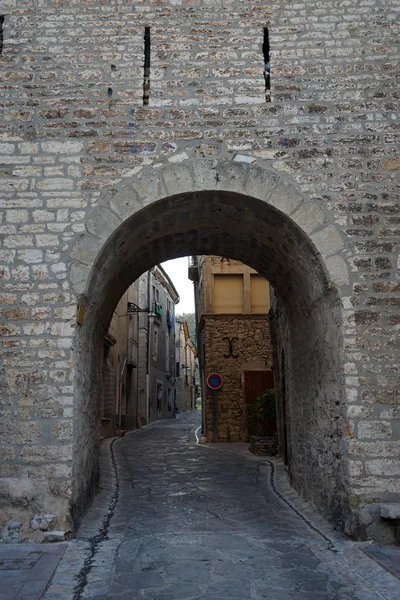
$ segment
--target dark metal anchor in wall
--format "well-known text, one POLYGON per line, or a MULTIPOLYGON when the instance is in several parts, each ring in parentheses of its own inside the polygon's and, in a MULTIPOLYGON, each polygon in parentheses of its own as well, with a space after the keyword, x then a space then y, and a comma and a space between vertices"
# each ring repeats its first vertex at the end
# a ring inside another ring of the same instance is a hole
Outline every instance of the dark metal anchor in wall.
POLYGON ((224 357, 227 358, 231 357, 235 359, 239 357, 233 353, 233 343, 239 339, 236 337, 231 338, 227 337, 224 337, 223 340, 227 340, 228 342, 228 349, 229 353, 228 354, 224 354, 224 357))

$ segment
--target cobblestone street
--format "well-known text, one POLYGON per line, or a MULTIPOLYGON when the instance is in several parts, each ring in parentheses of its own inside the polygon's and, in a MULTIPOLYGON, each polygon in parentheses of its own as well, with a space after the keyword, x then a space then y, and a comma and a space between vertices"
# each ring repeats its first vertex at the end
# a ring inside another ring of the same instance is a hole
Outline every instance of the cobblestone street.
POLYGON ((277 460, 272 479, 270 465, 264 460, 242 456, 244 444, 213 448, 196 445, 195 430, 200 426, 200 413, 190 413, 173 420, 161 422, 117 441, 112 445, 118 474, 118 485, 114 486, 112 462, 109 458, 109 444, 103 447, 103 478, 102 489, 80 529, 77 539, 71 542, 44 597, 46 600, 91 598, 98 600, 114 599, 175 600, 201 599, 206 600, 394 600, 398 597, 399 581, 360 550, 360 545, 341 538, 290 489, 277 460), (111 517, 107 535, 98 531, 108 510, 111 517), (86 569, 81 569, 86 558, 86 569))

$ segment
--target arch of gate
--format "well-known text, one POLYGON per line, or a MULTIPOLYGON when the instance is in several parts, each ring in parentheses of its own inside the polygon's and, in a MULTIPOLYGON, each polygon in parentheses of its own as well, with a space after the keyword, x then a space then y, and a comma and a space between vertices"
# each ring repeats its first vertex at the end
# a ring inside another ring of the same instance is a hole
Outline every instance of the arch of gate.
POLYGON ((250 265, 271 282, 276 293, 275 328, 280 355, 285 353, 285 385, 287 392, 288 438, 291 461, 291 475, 294 485, 337 524, 344 515, 347 465, 343 452, 343 429, 342 338, 339 287, 348 283, 347 267, 342 255, 343 243, 340 235, 319 205, 308 200, 288 181, 260 164, 256 166, 227 159, 216 161, 202 159, 145 168, 135 177, 105 190, 98 205, 87 222, 87 231, 76 240, 71 252, 71 281, 85 308, 84 324, 75 333, 75 409, 72 511, 78 519, 97 480, 99 438, 97 434, 100 360, 103 337, 116 304, 126 288, 144 272, 156 264, 175 257, 191 254, 212 254, 229 256, 250 265))

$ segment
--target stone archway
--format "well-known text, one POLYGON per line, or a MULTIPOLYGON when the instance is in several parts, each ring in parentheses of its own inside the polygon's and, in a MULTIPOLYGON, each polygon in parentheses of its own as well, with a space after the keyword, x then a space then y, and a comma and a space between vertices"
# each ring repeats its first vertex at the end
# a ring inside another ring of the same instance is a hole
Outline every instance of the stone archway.
POLYGON ((291 394, 286 404, 290 413, 291 473, 294 485, 333 521, 340 525, 344 515, 347 472, 343 441, 343 422, 342 337, 339 286, 348 284, 348 270, 342 255, 343 242, 334 225, 329 223, 325 211, 317 204, 306 200, 294 186, 264 166, 226 159, 220 161, 187 159, 178 164, 158 165, 144 169, 137 177, 104 191, 100 203, 89 218, 86 232, 78 238, 71 252, 71 281, 85 308, 84 325, 77 328, 75 339, 75 411, 72 509, 76 520, 81 515, 95 485, 98 468, 97 458, 98 374, 102 338, 116 303, 129 284, 155 264, 179 256, 190 254, 218 254, 238 259, 252 266, 273 284, 277 297, 278 345, 286 354, 286 382, 291 394))

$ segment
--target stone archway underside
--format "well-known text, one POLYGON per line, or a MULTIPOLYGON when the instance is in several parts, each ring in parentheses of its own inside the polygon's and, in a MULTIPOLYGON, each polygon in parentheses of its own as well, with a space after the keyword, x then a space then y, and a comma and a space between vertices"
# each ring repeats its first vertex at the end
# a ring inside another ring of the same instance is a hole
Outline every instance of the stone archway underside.
POLYGON ((145 271, 161 261, 190 254, 218 254, 238 259, 253 267, 273 284, 278 300, 279 329, 278 342, 285 352, 292 480, 297 488, 337 524, 343 516, 346 470, 342 441, 342 418, 343 408, 341 313, 337 286, 348 283, 347 267, 341 254, 342 240, 334 226, 327 223, 325 211, 315 203, 306 201, 296 188, 271 171, 238 162, 198 160, 181 164, 144 170, 134 181, 122 182, 119 187, 106 190, 87 224, 87 232, 77 240, 71 252, 71 278, 76 291, 86 306, 84 326, 77 329, 75 343, 75 414, 80 416, 75 421, 74 485, 72 503, 74 514, 78 519, 97 477, 98 368, 103 336, 114 308, 125 289, 145 271))

